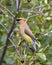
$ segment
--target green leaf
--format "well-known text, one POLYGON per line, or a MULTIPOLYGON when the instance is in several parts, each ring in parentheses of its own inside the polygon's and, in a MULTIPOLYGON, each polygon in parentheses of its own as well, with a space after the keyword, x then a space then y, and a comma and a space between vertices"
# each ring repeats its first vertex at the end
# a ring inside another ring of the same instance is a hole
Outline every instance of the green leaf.
POLYGON ((40 63, 36 63, 35 65, 42 65, 40 63))
POLYGON ((5 59, 5 62, 8 64, 13 64, 14 62, 12 58, 9 57, 5 59))
POLYGON ((37 53, 36 55, 38 59, 38 60, 42 61, 46 61, 46 57, 44 53, 37 53))

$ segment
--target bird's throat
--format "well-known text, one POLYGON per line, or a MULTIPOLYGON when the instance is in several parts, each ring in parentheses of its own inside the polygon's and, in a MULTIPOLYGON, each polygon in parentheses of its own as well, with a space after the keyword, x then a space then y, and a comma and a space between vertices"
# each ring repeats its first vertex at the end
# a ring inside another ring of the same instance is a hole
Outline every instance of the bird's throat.
POLYGON ((22 24, 24 23, 24 20, 20 20, 19 23, 22 24))

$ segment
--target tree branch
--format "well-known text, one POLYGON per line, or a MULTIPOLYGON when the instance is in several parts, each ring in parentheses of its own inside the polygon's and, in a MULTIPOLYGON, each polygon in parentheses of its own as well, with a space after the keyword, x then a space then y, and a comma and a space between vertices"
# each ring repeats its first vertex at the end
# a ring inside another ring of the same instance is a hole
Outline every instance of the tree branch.
MULTIPOLYGON (((16 15, 14 18, 14 21, 8 34, 7 37, 5 44, 5 45, 2 55, 0 59, 0 65, 2 65, 3 60, 6 53, 6 52, 8 45, 9 39, 12 32, 13 31, 16 20, 16 15)), ((18 3, 17 9, 17 13, 19 11, 19 7, 20 3, 18 1, 17 5, 18 3)), ((15 1, 17 2, 17 0, 15 1)), ((21 0, 18 0, 19 1, 21 0)), ((5 9, 6 9, 6 8, 5 7, 5 9)))
POLYGON ((8 9, 3 5, 0 3, 0 6, 6 10, 8 11, 11 16, 15 17, 15 15, 8 9))

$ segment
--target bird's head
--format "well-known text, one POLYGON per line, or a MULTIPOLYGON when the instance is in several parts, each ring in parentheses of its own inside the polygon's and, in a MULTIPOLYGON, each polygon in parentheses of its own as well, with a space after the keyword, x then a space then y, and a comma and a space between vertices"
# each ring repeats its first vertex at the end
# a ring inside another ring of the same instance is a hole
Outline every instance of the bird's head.
POLYGON ((25 18, 18 18, 17 21, 19 21, 20 24, 24 23, 26 20, 25 18))

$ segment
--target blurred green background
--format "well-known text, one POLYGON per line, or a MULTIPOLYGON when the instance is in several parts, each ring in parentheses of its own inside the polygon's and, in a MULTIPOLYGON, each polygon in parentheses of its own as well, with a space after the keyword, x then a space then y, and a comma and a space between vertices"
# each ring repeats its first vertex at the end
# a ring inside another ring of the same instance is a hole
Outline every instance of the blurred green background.
MULTIPOLYGON (((8 46, 7 50, 3 63, 3 65, 52 65, 52 1, 50 0, 30 0, 30 2, 27 1, 29 0, 21 0, 20 9, 17 16, 19 18, 26 18, 27 20, 27 22, 30 28, 34 34, 36 38, 38 43, 37 48, 37 52, 35 53, 31 51, 23 45, 27 44, 25 43, 27 42, 22 40, 24 39, 20 36, 19 27, 19 25, 16 21, 15 28, 16 30, 17 28, 17 32, 14 32, 14 33, 11 38, 10 42, 8 42, 8 46), (16 50, 17 48, 17 52, 16 50)), ((0 14, 0 57, 1 57, 3 49, 5 45, 7 35, 10 29, 14 19, 7 10, 7 9, 11 11, 9 12, 12 12, 14 16, 16 13, 16 1, 14 0, 0 0, 0 12, 3 12, 3 14, 0 14), (1 5, 2 3, 2 7, 1 5)))

